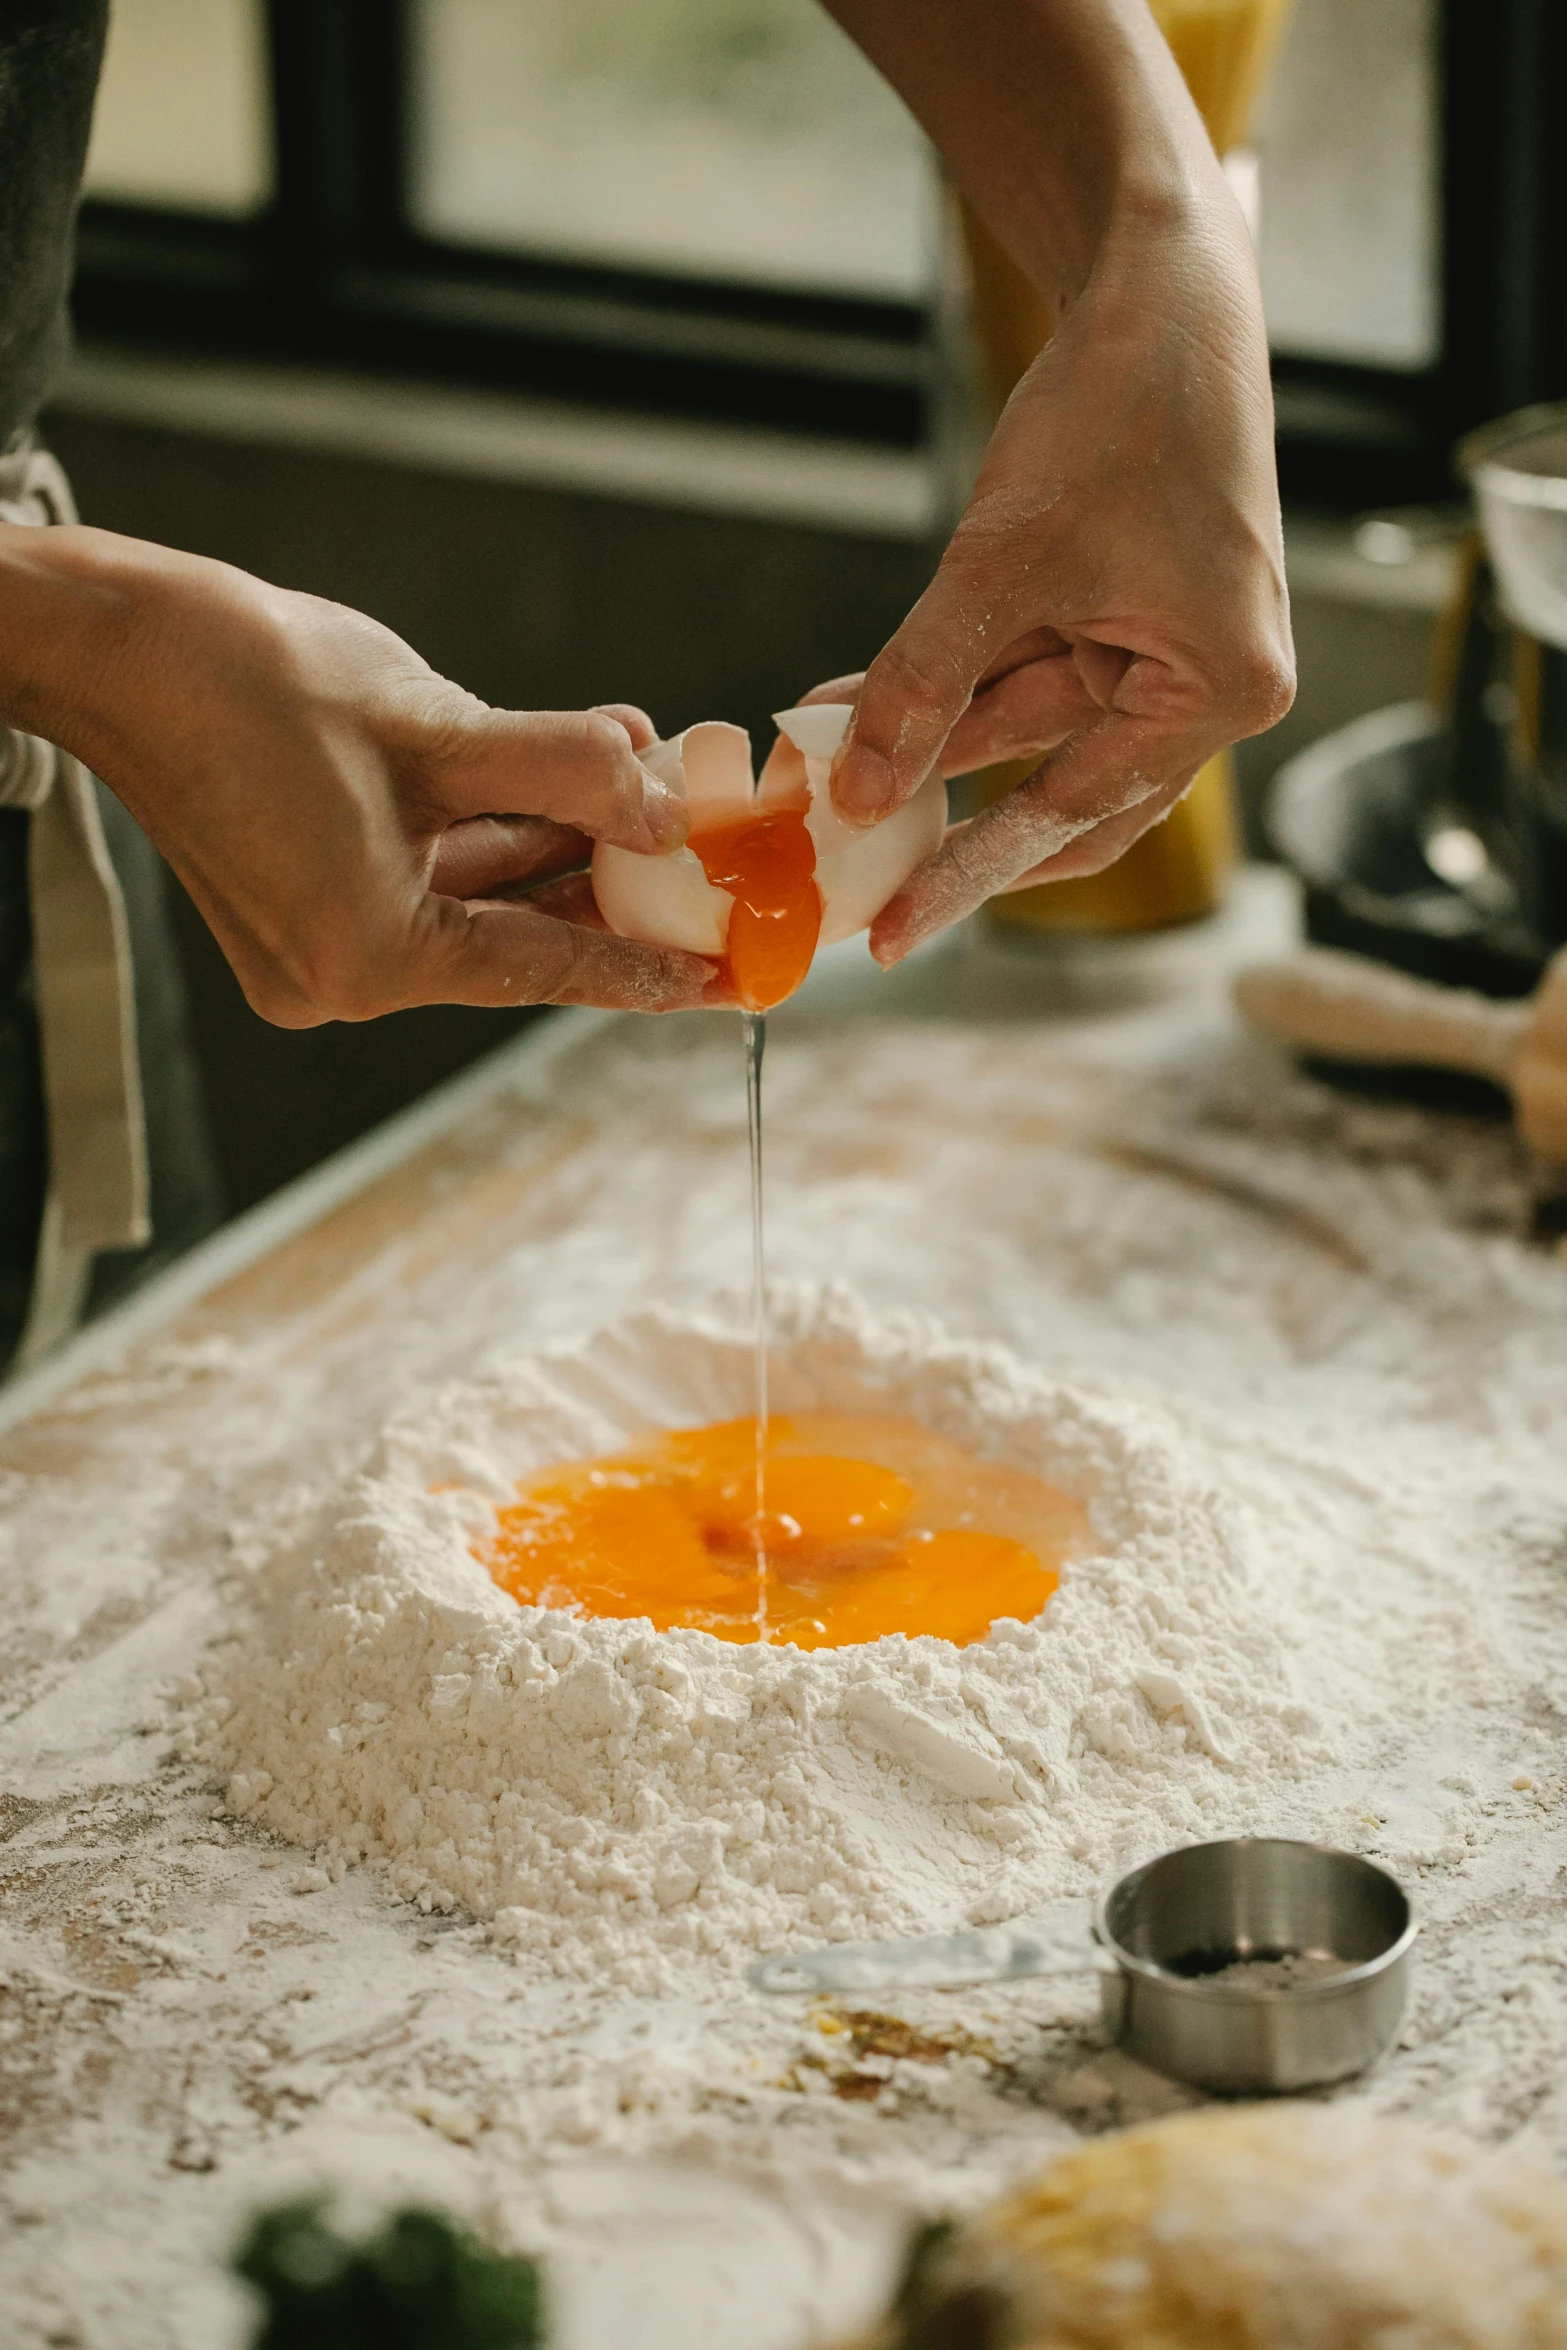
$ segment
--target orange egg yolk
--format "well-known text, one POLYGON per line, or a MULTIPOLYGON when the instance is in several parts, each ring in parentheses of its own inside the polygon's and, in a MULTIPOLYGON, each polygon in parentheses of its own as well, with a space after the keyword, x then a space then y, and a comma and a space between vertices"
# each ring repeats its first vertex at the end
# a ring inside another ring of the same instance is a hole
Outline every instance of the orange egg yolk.
POLYGON ((814 1649, 875 1640, 887 1633, 934 1634, 961 1646, 981 1640, 999 1618, 1033 1619, 1057 1587, 1061 1562, 1086 1548, 1091 1530, 1082 1503, 1028 1473, 977 1459, 903 1415, 800 1414, 770 1418, 758 1514, 755 1424, 750 1418, 672 1432, 631 1451, 549 1469, 525 1481, 476 1551, 499 1585, 522 1602, 603 1617, 649 1619, 656 1629, 695 1628, 738 1643, 766 1639, 814 1649))
POLYGON ((701 860, 709 883, 730 893, 734 902, 726 939, 726 963, 742 1008, 752 1012, 766 1011, 794 992, 810 968, 822 922, 821 896, 815 880, 815 849, 801 809, 780 809, 697 835, 688 844, 701 860))

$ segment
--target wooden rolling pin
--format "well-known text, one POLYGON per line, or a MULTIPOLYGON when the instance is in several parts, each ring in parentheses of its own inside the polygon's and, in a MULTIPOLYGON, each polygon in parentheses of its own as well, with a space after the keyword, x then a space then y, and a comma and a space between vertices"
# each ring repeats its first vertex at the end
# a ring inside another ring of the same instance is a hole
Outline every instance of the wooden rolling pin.
POLYGON ((1248 968, 1234 981, 1235 1002, 1253 1026, 1312 1053, 1346 1061, 1449 1069, 1486 1077, 1510 1093, 1521 1138, 1542 1158, 1567 1165, 1567 948, 1554 956, 1533 999, 1512 1002, 1422 981, 1376 961, 1336 950, 1307 947, 1290 958, 1248 968))

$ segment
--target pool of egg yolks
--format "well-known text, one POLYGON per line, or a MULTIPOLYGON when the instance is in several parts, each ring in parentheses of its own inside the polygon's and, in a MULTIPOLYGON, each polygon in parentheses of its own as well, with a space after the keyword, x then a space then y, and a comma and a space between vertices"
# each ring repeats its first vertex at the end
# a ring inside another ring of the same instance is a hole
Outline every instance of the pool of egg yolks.
POLYGON ((1082 1503, 1025 1472, 975 1458, 910 1417, 810 1412, 769 1418, 760 1520, 753 1419, 671 1431, 634 1450, 553 1468, 527 1479, 477 1552, 499 1585, 525 1604, 573 1609, 594 1617, 650 1619, 656 1629, 695 1628, 738 1643, 769 1639, 811 1649, 871 1641, 887 1633, 932 1634, 962 1646, 982 1639, 999 1618, 1036 1618, 1057 1586, 1060 1564, 1088 1547, 1091 1532, 1082 1503))
POLYGON ((801 809, 781 809, 696 835, 688 843, 702 863, 709 883, 730 893, 734 901, 726 938, 725 961, 742 1008, 752 1012, 766 1011, 794 992, 810 968, 822 921, 821 895, 815 880, 815 849, 801 809))

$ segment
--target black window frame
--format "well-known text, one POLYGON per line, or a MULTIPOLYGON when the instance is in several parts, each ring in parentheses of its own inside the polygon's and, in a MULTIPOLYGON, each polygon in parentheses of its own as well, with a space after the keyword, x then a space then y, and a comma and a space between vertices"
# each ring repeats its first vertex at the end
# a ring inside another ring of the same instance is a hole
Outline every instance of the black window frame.
MULTIPOLYGON (((932 313, 919 304, 844 298, 453 245, 416 233, 406 215, 410 0, 266 0, 276 195, 264 214, 235 220, 89 200, 81 207, 75 301, 80 330, 115 341, 321 363, 611 405, 609 355, 633 359, 639 411, 723 420, 915 448, 928 438, 939 366, 932 313)), ((1556 0, 1440 0, 1441 351, 1432 367, 1402 371, 1275 355, 1281 470, 1287 490, 1361 502, 1433 495, 1448 485, 1448 450, 1459 433, 1514 406, 1567 393, 1567 140, 1567 13, 1556 0)))
POLYGON ((1484 422, 1529 403, 1567 397, 1567 14, 1555 0, 1438 0, 1439 354, 1428 368, 1376 369, 1274 353, 1273 368, 1282 477, 1286 484, 1340 496, 1416 498, 1452 492, 1451 450, 1458 437, 1484 422))

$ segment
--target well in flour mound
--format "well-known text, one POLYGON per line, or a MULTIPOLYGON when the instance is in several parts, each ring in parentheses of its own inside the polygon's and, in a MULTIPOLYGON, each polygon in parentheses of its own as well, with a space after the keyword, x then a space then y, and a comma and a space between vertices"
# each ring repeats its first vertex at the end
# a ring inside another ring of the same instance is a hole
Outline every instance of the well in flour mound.
POLYGON ((1258 1803, 1310 1758, 1313 1721, 1293 1695, 1292 1658, 1311 1628, 1266 1570, 1263 1532, 1223 1497, 1194 1444, 1161 1407, 1049 1380, 998 1348, 957 1344, 915 1318, 875 1319, 843 1290, 794 1290, 774 1299, 776 1408, 907 1412, 972 1450, 1029 1470, 1088 1499, 1098 1541, 1035 1624, 1004 1623, 964 1650, 924 1636, 809 1654, 519 1606, 494 1586, 469 1544, 520 1477, 556 1461, 612 1450, 647 1428, 733 1417, 748 1405, 749 1339, 739 1321, 648 1313, 573 1348, 510 1359, 389 1427, 369 1468, 255 1572, 241 1622, 213 1657, 190 1743, 226 1776, 231 1808, 323 1856, 384 1862, 395 1890, 430 1909, 466 1909, 518 1944, 652 1987, 675 1954, 743 1954, 793 1940, 890 1934, 1005 1917, 1169 1843, 1256 1821, 1258 1803))

